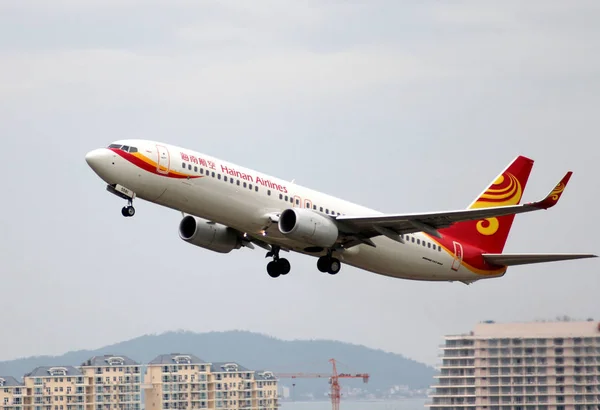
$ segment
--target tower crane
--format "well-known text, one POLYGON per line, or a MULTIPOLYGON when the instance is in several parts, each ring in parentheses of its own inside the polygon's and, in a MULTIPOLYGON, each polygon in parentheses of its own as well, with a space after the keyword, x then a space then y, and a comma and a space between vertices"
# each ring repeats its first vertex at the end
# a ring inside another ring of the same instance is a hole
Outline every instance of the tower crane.
POLYGON ((336 360, 332 358, 328 361, 332 364, 333 369, 331 374, 321 373, 275 373, 276 378, 289 378, 293 379, 300 378, 328 378, 331 388, 330 396, 332 405, 332 410, 339 410, 341 395, 341 387, 339 383, 339 379, 344 378, 362 378, 364 383, 368 383, 370 375, 366 373, 357 373, 353 374, 347 373, 338 373, 337 371, 336 360))

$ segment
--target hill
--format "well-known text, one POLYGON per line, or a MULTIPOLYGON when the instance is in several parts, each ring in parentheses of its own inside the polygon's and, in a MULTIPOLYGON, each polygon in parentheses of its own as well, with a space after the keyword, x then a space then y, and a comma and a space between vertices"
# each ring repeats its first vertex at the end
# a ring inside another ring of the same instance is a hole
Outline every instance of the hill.
MULTIPOLYGON (((405 385, 412 389, 428 388, 436 371, 431 367, 399 355, 348 343, 328 340, 299 340, 287 341, 260 334, 243 331, 198 333, 188 332, 169 332, 158 335, 146 335, 95 350, 72 351, 60 356, 39 356, 0 362, 0 375, 11 375, 18 378, 38 366, 53 365, 79 365, 92 356, 106 354, 126 355, 142 364, 147 363, 160 354, 171 353, 192 353, 208 362, 233 361, 253 370, 263 369, 278 372, 314 372, 331 373, 331 364, 327 361, 332 357, 339 361, 338 372, 349 373, 365 372, 370 374, 369 384, 362 384, 361 380, 347 379, 343 380, 343 387, 360 387, 374 393, 378 391, 383 392, 396 385, 405 385)), ((328 390, 329 384, 325 380, 296 379, 294 395, 298 397, 309 395, 323 396, 328 390)), ((292 380, 281 379, 280 384, 291 386, 292 380)))

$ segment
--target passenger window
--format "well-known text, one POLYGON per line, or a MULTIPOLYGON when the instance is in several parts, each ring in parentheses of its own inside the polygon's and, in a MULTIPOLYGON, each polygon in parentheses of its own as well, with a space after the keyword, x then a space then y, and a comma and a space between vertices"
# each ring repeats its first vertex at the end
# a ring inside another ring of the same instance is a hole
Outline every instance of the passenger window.
POLYGON ((286 194, 285 199, 286 203, 288 201, 288 197, 286 194))
POLYGON ((441 252, 441 246, 438 246, 438 251, 441 252))
POLYGON ((427 243, 428 248, 431 248, 431 243, 427 243))
POLYGON ((247 187, 247 183, 245 182, 243 182, 243 187, 246 188, 247 187))
POLYGON ((317 206, 315 205, 313 205, 313 210, 316 210, 317 208, 317 206))
POLYGON ((326 214, 329 214, 329 210, 327 209, 325 210, 326 214))
POLYGON ((420 239, 417 239, 417 244, 420 245, 420 239))
POLYGON ((237 186, 240 186, 240 180, 237 180, 237 186))
POLYGON ((212 176, 214 179, 215 175, 215 172, 212 172, 212 176))
POLYGON ((412 244, 413 243, 415 242, 415 238, 413 237, 411 237, 412 244))
POLYGON ((186 168, 186 164, 184 163, 182 163, 182 168, 185 169, 186 168))
POLYGON ((271 194, 271 192, 269 189, 267 192, 268 196, 272 195, 271 194))
POLYGON ((320 212, 323 212, 323 207, 320 207, 320 212))
POLYGON ((227 182, 228 181, 228 177, 226 176, 224 176, 224 182, 227 182))
POLYGON ((252 190, 252 184, 249 184, 249 189, 252 190))
POLYGON ((191 164, 188 164, 188 169, 191 170, 192 169, 191 164))
POLYGON ((198 167, 196 166, 194 166, 194 172, 198 172, 198 167))
POLYGON ((283 196, 280 192, 279 197, 280 200, 283 199, 283 196))
POLYGON ((296 199, 296 205, 299 205, 299 199, 296 199))
POLYGON ((290 197, 290 201, 293 205, 294 199, 293 201, 293 197, 290 197))
POLYGON ((200 174, 203 174, 204 173, 204 169, 202 168, 200 168, 200 174))
POLYGON ((221 180, 219 179, 221 179, 221 174, 217 174, 217 179, 221 180))
POLYGON ((234 184, 234 180, 232 177, 230 180, 231 185, 232 184, 234 184))
MULTIPOLYGON (((258 186, 255 186, 255 192, 258 192, 258 186)), ((269 194, 270 196, 270 192, 269 190, 269 194)))

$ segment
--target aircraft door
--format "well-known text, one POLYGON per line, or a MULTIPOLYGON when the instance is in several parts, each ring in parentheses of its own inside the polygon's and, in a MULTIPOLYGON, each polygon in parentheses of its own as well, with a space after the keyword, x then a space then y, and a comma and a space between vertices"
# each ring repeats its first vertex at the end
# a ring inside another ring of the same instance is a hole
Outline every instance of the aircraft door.
POLYGON ((453 241, 454 249, 454 260, 452 264, 451 269, 455 271, 458 271, 462 263, 463 257, 463 248, 461 244, 459 242, 453 241))
POLYGON ((168 174, 170 166, 170 155, 168 150, 165 146, 157 145, 157 153, 158 157, 157 164, 157 172, 163 174, 168 174))

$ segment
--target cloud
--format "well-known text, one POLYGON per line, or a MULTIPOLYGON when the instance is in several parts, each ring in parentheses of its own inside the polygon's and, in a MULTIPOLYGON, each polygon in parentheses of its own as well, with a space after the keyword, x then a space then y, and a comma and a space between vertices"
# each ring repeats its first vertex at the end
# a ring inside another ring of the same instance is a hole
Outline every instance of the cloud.
POLYGON ((153 55, 120 50, 81 50, 61 52, 4 55, 2 60, 9 63, 0 66, 0 90, 4 98, 32 97, 38 93, 85 94, 88 99, 103 101, 148 99, 166 103, 203 105, 226 104, 242 99, 249 100, 259 98, 267 100, 301 99, 352 94, 379 85, 408 84, 443 76, 443 69, 425 65, 413 56, 385 48, 374 47, 325 54, 306 51, 293 51, 283 54, 274 54, 230 61, 214 60, 201 55, 153 55))

